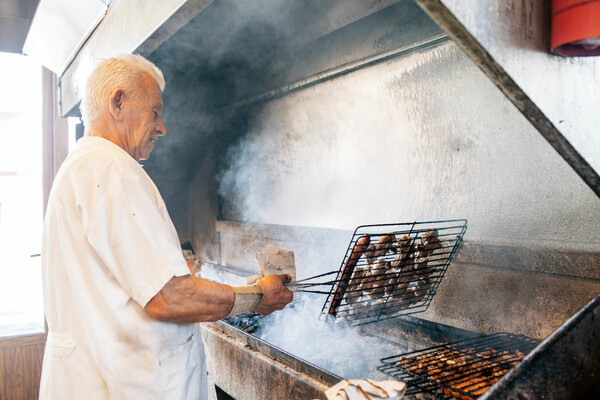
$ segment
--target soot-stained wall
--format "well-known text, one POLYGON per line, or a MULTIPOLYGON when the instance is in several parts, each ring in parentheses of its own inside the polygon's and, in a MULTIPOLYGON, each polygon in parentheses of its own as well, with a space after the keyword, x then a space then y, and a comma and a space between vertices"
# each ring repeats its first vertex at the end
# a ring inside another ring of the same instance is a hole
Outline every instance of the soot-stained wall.
POLYGON ((382 63, 254 107, 250 116, 247 134, 234 146, 228 149, 227 166, 220 173, 220 194, 232 204, 226 218, 251 222, 349 229, 361 224, 457 218, 470 220, 466 240, 503 244, 600 251, 600 232, 596 229, 600 214, 600 203, 595 195, 495 87, 454 44, 449 42, 432 49, 382 63))

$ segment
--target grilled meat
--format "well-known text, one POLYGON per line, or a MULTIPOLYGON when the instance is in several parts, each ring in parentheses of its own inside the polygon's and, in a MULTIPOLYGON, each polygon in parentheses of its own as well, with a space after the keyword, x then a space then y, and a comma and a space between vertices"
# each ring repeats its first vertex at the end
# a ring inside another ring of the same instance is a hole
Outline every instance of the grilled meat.
POLYGON ((336 315, 337 309, 345 295, 346 289, 352 276, 357 263, 368 247, 370 242, 370 236, 366 235, 359 238, 356 242, 347 262, 343 272, 335 294, 330 305, 328 312, 332 315, 336 315))
POLYGON ((390 233, 382 236, 376 244, 371 244, 365 252, 365 256, 367 260, 368 264, 373 264, 378 258, 386 255, 388 251, 396 248, 396 239, 395 235, 390 233))
POLYGON ((410 256, 414 251, 413 239, 409 235, 405 235, 400 239, 399 239, 396 245, 397 254, 391 264, 392 268, 398 268, 402 267, 405 262, 410 256))
POLYGON ((427 257, 431 255, 434 251, 443 247, 441 242, 438 236, 438 231, 434 229, 426 232, 422 234, 421 238, 420 243, 417 247, 419 253, 419 257, 427 257))
POLYGON ((457 350, 447 348, 440 351, 422 354, 411 357, 402 357, 396 362, 397 366, 407 371, 421 376, 431 381, 438 383, 444 394, 460 399, 473 400, 483 394, 505 374, 526 356, 518 350, 512 351, 505 350, 501 351, 491 348, 480 350, 472 348, 457 350))

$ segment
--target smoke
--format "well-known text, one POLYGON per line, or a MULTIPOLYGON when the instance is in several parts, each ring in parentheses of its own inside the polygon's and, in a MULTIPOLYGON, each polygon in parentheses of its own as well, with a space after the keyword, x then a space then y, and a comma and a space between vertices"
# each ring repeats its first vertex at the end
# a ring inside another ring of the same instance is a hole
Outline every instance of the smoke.
POLYGON ((271 344, 319 367, 347 379, 371 377, 377 379, 385 379, 376 370, 381 358, 400 353, 400 348, 371 336, 362 335, 359 329, 350 327, 343 321, 335 324, 322 318, 320 314, 325 299, 324 295, 297 294, 294 302, 283 310, 262 319, 260 325, 255 334, 271 344))
MULTIPOLYGON (((219 175, 219 193, 229 204, 232 218, 245 221, 302 226, 313 226, 343 229, 352 229, 359 224, 396 221, 398 209, 404 212, 417 208, 418 197, 395 194, 409 192, 412 184, 408 175, 398 174, 404 166, 397 161, 398 138, 389 139, 385 121, 358 118, 348 120, 345 115, 332 113, 328 103, 322 104, 308 100, 298 102, 296 98, 284 98, 277 102, 264 105, 259 111, 260 115, 280 115, 286 119, 254 119, 250 121, 248 133, 237 145, 229 149, 227 156, 228 164, 219 175), (390 193, 392 186, 396 190, 390 193)), ((356 103, 346 112, 360 114, 369 114, 356 103)), ((401 139, 407 133, 400 127, 396 129, 401 139)), ((334 95, 330 102, 344 101, 334 95)))
MULTIPOLYGON (((243 122, 220 111, 222 107, 272 88, 276 84, 272 81, 289 67, 296 50, 324 30, 326 24, 313 22, 323 20, 331 8, 339 7, 336 2, 290 2, 286 0, 219 0, 213 2, 158 48, 148 57, 163 71, 166 81, 163 115, 168 134, 159 140, 151 158, 144 163, 146 170, 157 184, 171 212, 190 209, 189 205, 183 203, 186 196, 185 184, 191 182, 197 172, 208 164, 198 160, 213 158, 244 128, 243 122)), ((179 228, 184 223, 183 216, 175 221, 179 228)))

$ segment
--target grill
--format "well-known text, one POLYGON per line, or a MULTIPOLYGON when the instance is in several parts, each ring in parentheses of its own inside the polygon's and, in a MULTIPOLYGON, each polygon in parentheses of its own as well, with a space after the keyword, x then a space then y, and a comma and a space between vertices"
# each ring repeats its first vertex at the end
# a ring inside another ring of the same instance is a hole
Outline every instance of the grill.
MULTIPOLYGON (((527 336, 505 333, 485 335, 411 316, 403 316, 376 324, 365 325, 357 328, 367 343, 374 348, 392 340, 398 350, 389 350, 387 354, 400 354, 383 358, 376 358, 368 366, 370 373, 357 375, 381 380, 386 375, 407 383, 406 399, 496 399, 517 398, 530 399, 597 398, 599 347, 597 323, 600 319, 600 295, 593 300, 542 343, 527 336), (553 383, 547 382, 550 375, 553 383)), ((258 393, 262 393, 266 387, 287 391, 283 394, 256 395, 256 398, 282 398, 288 396, 288 389, 294 385, 293 393, 301 393, 300 387, 306 384, 313 388, 311 395, 297 398, 324 398, 322 385, 330 386, 342 377, 352 378, 321 365, 322 370, 307 369, 300 356, 283 353, 274 346, 263 342, 251 344, 255 337, 246 333, 253 331, 265 317, 247 315, 230 318, 227 322, 241 329, 227 328, 222 322, 216 325, 226 334, 220 336, 224 344, 215 346, 210 342, 206 348, 215 364, 217 383, 236 398, 246 398, 250 382, 258 393), (264 385, 264 376, 287 383, 280 385, 264 385), (253 374, 251 378, 245 375, 236 378, 228 373, 231 369, 233 374, 253 374), (273 362, 283 362, 286 367, 268 366, 273 362), (262 359, 265 363, 265 367, 257 368, 262 359), (248 354, 253 354, 252 362, 246 359, 248 354), (240 364, 232 364, 231 357, 240 364), (324 383, 316 385, 315 380, 324 383)), ((335 333, 338 340, 340 330, 336 328, 335 333)), ((349 365, 353 363, 351 359, 345 358, 349 365)), ((369 350, 363 356, 369 358, 369 350)))
MULTIPOLYGON (((264 340, 274 340, 273 336, 263 336, 265 327, 278 320, 279 324, 274 331, 278 337, 291 337, 290 332, 281 332, 282 326, 295 325, 294 332, 303 330, 296 327, 303 322, 295 317, 292 310, 301 309, 302 299, 313 298, 315 307, 307 310, 329 322, 345 320, 362 326, 349 330, 360 334, 360 345, 347 345, 352 349, 358 348, 358 352, 332 345, 334 355, 325 350, 300 353, 295 344, 288 349, 283 341, 272 343, 299 360, 307 360, 330 374, 346 378, 365 377, 384 380, 387 375, 407 383, 406 399, 508 399, 508 394, 525 393, 524 398, 539 398, 539 393, 547 393, 548 398, 568 398, 575 392, 586 394, 582 398, 593 398, 597 391, 597 357, 589 356, 598 352, 596 323, 599 297, 543 343, 526 336, 509 333, 493 333, 486 336, 479 332, 420 318, 419 312, 427 310, 434 296, 447 296, 446 290, 437 290, 446 273, 449 286, 464 263, 465 253, 461 263, 448 272, 449 265, 461 244, 467 225, 467 220, 438 221, 359 226, 352 234, 339 270, 298 281, 299 291, 309 291, 318 285, 325 285, 325 304, 322 297, 305 295, 297 298, 298 304, 288 307, 288 315, 263 317, 255 315, 236 316, 228 319, 227 323, 238 327, 244 338, 251 332, 264 340), (413 285, 420 280, 423 273, 429 274, 432 284, 418 302, 394 294, 407 282, 413 285), (411 238, 406 244, 415 256, 402 258, 396 270, 380 271, 373 266, 380 259, 390 264, 403 254, 400 241, 405 234, 411 238), (441 244, 430 251, 428 263, 420 262, 416 253, 428 243, 433 231, 441 244), (366 266, 371 266, 376 272, 365 277, 356 273, 366 266), (385 254, 378 254, 371 265, 368 259, 381 249, 376 244, 385 245, 385 254), (311 283, 326 276, 333 276, 329 282, 311 283), (547 376, 553 376, 553 385, 548 387, 547 376), (360 286, 375 282, 369 289, 360 286), (334 360, 344 360, 341 368, 334 360), (384 239, 394 234, 395 240, 384 239), (402 306, 393 308, 394 301, 402 306), (369 243, 360 240, 369 237, 369 243), (362 310, 363 316, 354 310, 362 310)), ((318 325, 319 337, 332 338, 326 345, 337 342, 347 334, 346 323, 331 325, 318 325)), ((226 376, 218 381, 230 394, 245 393, 249 379, 245 377, 239 379, 240 389, 230 384, 231 377, 226 376)), ((265 377, 273 373, 261 371, 256 372, 257 390, 262 390, 265 377)), ((336 241, 344 246, 348 243, 349 232, 336 241)), ((282 358, 269 347, 269 356, 276 355, 276 361, 282 358)), ((303 348, 316 346, 311 338, 303 348)), ((211 358, 218 361, 224 357, 219 353, 211 358)), ((261 398, 282 398, 276 395, 261 398)), ((336 379, 331 376, 326 385, 336 379)), ((246 352, 246 346, 239 351, 246 352)))
POLYGON ((428 393, 442 399, 458 398, 463 399, 475 399, 484 393, 503 376, 514 367, 537 345, 539 341, 525 336, 506 333, 499 333, 491 335, 474 338, 428 348, 382 359, 382 364, 378 370, 396 379, 407 382, 410 387, 409 394, 428 393))
POLYGON ((467 223, 466 219, 452 220, 372 225, 362 225, 355 229, 339 271, 334 271, 303 280, 298 283, 299 291, 309 291, 317 286, 328 286, 330 291, 315 291, 328 295, 322 310, 322 316, 348 320, 353 325, 361 325, 399 316, 423 312, 428 308, 447 269, 466 231, 467 223), (310 280, 335 274, 335 279, 329 282, 309 283, 310 280))

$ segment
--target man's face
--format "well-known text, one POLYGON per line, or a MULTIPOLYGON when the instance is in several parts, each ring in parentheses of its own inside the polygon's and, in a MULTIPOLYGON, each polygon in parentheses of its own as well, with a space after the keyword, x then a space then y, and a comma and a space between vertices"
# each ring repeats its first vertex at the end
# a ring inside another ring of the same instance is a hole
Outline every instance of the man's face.
POLYGON ((163 105, 162 94, 158 85, 154 79, 148 74, 143 74, 142 78, 144 90, 140 93, 136 99, 129 99, 128 103, 127 112, 124 117, 124 124, 125 130, 123 138, 124 142, 122 147, 137 161, 147 159, 154 147, 154 143, 159 137, 166 134, 166 128, 161 116, 163 105))

